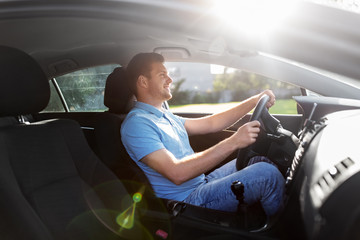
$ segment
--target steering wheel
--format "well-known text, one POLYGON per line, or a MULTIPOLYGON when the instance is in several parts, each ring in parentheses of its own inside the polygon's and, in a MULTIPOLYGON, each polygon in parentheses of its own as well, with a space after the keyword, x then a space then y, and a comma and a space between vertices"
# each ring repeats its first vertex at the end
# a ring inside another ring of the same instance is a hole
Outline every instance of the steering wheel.
MULTIPOLYGON (((257 120, 261 123, 261 128, 262 128, 268 133, 272 134, 276 134, 277 130, 278 129, 280 125, 280 121, 276 119, 276 118, 269 114, 268 110, 266 107, 266 105, 270 98, 268 95, 264 94, 259 100, 252 115, 249 122, 257 120)), ((245 148, 241 149, 238 150, 238 152, 236 166, 237 170, 239 170, 247 166, 250 159, 255 156, 259 154, 253 150, 254 148, 254 144, 253 144, 245 148)))

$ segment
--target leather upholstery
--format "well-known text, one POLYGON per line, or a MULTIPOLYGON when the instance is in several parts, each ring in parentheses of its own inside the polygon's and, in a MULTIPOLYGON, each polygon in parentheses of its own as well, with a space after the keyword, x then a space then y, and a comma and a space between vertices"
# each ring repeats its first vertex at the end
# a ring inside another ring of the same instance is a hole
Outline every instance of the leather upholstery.
POLYGON ((0 46, 1 57, 0 58, 0 80, 1 84, 0 91, 0 116, 15 116, 36 113, 44 109, 48 103, 50 95, 49 83, 44 73, 36 61, 27 54, 26 53, 10 47, 4 46, 0 46))
POLYGON ((130 91, 127 84, 126 76, 126 72, 125 68, 121 67, 116 67, 113 71, 107 78, 105 88, 104 101, 104 105, 109 108, 109 112, 117 114, 121 114, 128 113, 133 106, 134 96, 130 91))
POLYGON ((146 233, 142 230, 135 227, 129 230, 119 231, 122 227, 115 218, 133 204, 132 196, 117 177, 105 166, 91 150, 78 123, 72 120, 60 119, 47 120, 24 124, 19 124, 14 116, 37 112, 43 109, 47 104, 50 92, 48 81, 35 61, 25 53, 13 48, 0 47, 0 81, 2 88, 0 88, 0 114, 5 117, 0 117, 0 235, 2 239, 62 239, 121 239, 126 238, 143 239, 146 233))
POLYGON ((126 72, 125 68, 118 67, 108 76, 105 87, 104 104, 110 109, 107 111, 98 115, 95 127, 95 135, 100 158, 120 179, 124 179, 142 183, 144 183, 148 186, 151 186, 146 176, 142 171, 130 157, 127 153, 121 141, 120 129, 123 121, 133 105, 134 101, 134 97, 127 86, 126 72))

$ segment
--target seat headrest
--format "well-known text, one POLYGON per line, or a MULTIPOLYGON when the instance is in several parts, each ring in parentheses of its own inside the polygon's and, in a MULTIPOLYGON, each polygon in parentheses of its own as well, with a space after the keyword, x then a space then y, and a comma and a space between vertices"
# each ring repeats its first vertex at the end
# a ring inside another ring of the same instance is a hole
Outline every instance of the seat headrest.
POLYGON ((26 53, 20 50, 13 48, 4 46, 0 46, 0 85, 1 83, 0 92, 0 116, 14 116, 30 114, 39 112, 47 106, 50 96, 50 89, 48 80, 41 68, 35 60, 26 53))
POLYGON ((126 71, 124 67, 116 67, 113 71, 107 78, 105 88, 104 101, 104 105, 109 108, 109 112, 113 113, 120 114, 128 113, 132 106, 133 105, 134 97, 128 86, 127 77, 126 71))

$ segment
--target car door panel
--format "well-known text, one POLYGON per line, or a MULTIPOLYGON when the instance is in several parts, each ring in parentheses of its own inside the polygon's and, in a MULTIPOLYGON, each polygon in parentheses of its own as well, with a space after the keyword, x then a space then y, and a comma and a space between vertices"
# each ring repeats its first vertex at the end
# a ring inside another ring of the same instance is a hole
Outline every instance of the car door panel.
POLYGON ((94 132, 94 129, 96 118, 99 113, 100 112, 42 112, 44 113, 40 113, 33 115, 34 120, 38 121, 43 120, 49 119, 60 118, 71 119, 77 121, 80 125, 87 140, 89 145, 95 153, 97 153, 97 149, 94 132))

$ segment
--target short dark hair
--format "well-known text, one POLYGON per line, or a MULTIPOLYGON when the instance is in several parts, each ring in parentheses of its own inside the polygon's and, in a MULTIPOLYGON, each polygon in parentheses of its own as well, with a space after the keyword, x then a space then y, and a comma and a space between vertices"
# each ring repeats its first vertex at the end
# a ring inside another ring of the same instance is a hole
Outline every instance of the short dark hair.
POLYGON ((159 63, 157 62, 163 63, 165 58, 161 55, 157 53, 152 52, 150 53, 140 53, 134 56, 130 61, 127 66, 128 84, 130 89, 135 95, 137 94, 136 89, 136 82, 140 75, 143 75, 147 77, 150 77, 151 65, 154 63, 159 63))

